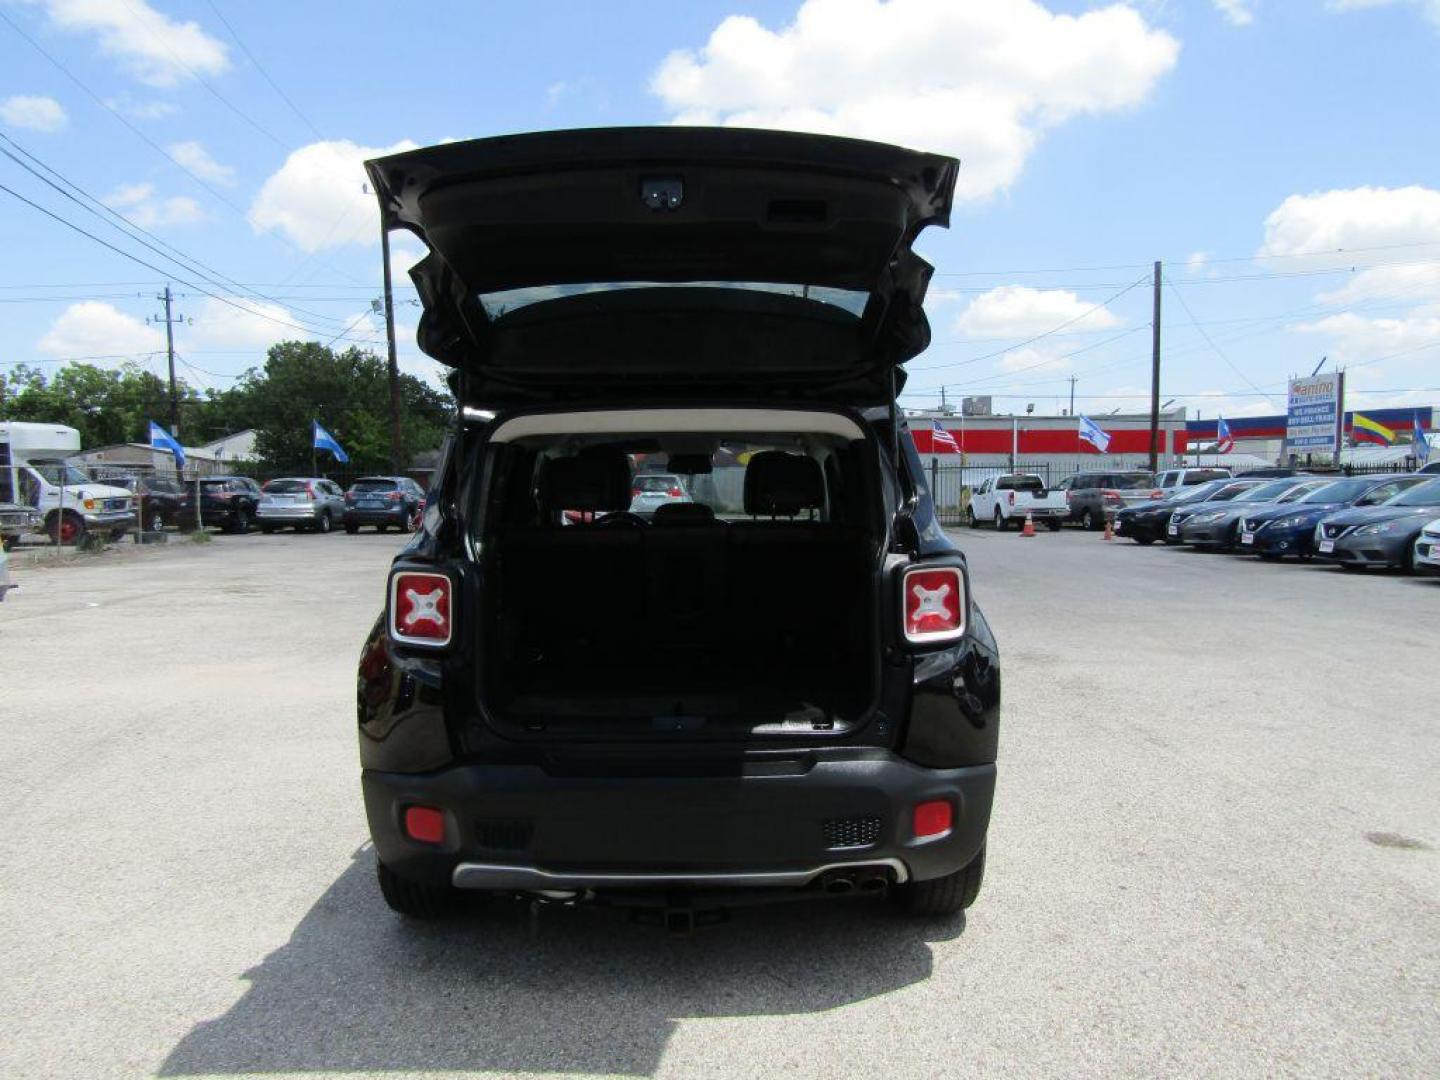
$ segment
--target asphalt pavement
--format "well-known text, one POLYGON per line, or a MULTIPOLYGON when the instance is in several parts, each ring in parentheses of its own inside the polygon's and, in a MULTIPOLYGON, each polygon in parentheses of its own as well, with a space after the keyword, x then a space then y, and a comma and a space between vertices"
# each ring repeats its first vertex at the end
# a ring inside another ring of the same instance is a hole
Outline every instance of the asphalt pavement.
POLYGON ((407 926, 379 900, 359 796, 353 720, 357 649, 379 609, 395 536, 248 535, 16 567, 21 589, 0 606, 0 800, 6 835, 0 850, 0 1074, 6 1077, 595 1075, 686 1076, 1385 1076, 1440 1076, 1440 637, 1440 582, 1137 546, 1074 531, 1033 537, 958 532, 972 559, 974 588, 1001 641, 1005 680, 999 790, 983 893, 966 918, 911 921, 866 898, 740 911, 726 924, 677 940, 611 912, 498 905, 454 925, 407 926))

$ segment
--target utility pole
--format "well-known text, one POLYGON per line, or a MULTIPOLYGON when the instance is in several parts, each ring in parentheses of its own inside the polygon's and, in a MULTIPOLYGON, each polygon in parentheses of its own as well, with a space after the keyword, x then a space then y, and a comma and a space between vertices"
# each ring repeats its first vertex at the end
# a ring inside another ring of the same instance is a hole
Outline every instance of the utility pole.
POLYGON ((383 291, 388 353, 388 373, 390 416, 390 453, 392 474, 399 475, 401 471, 401 434, 400 391, 396 347, 388 229, 382 228, 383 291))
MULTIPOLYGON (((174 295, 168 282, 162 294, 157 294, 155 298, 163 302, 165 311, 163 319, 166 328, 169 386, 169 421, 170 433, 178 440, 180 436, 179 428, 178 399, 175 370, 175 356, 173 332, 173 323, 184 320, 172 317, 172 306, 174 295)), ((146 321, 160 322, 161 318, 156 316, 146 321)))
POLYGON ((1077 380, 1077 376, 1073 375, 1068 378, 1070 386, 1069 410, 1068 415, 1072 417, 1075 415, 1075 407, 1074 403, 1075 397, 1075 387, 1077 380))
POLYGON ((1154 262, 1153 275, 1152 357, 1152 375, 1150 421, 1149 468, 1152 473, 1158 470, 1160 379, 1161 349, 1161 308, 1162 264, 1158 260, 1154 262))

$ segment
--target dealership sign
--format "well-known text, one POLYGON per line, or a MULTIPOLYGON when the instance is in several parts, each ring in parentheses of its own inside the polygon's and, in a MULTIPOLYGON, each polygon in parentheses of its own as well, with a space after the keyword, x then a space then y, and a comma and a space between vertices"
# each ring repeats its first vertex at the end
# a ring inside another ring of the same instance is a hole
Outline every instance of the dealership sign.
POLYGON ((1343 373, 1332 373, 1290 380, 1289 386, 1286 441, 1289 451, 1336 451, 1339 445, 1343 404, 1343 373))

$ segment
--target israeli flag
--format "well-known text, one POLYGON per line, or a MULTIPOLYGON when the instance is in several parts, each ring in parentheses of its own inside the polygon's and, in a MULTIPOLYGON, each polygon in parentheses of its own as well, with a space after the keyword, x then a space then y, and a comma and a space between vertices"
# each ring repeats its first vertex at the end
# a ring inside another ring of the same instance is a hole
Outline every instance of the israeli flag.
POLYGON ((185 464, 185 455, 182 447, 178 441, 165 429, 152 420, 149 424, 149 441, 151 446, 169 451, 173 454, 177 471, 183 471, 185 464))
POLYGON ((1101 453, 1106 453, 1112 437, 1089 418, 1082 415, 1079 419, 1079 435, 1081 439, 1091 444, 1101 453))
POLYGON ((1423 463, 1428 459, 1430 449, 1428 440, 1421 424, 1420 415, 1418 411, 1414 414, 1412 439, 1413 443, 1413 453, 1417 460, 1423 463))
POLYGON ((339 463, 348 463, 348 456, 336 439, 316 421, 312 421, 313 427, 313 449, 329 451, 339 463))

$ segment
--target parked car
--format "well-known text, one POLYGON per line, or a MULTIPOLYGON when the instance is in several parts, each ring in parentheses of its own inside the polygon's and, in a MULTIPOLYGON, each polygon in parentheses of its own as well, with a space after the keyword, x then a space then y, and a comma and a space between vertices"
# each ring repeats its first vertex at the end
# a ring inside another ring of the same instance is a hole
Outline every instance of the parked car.
POLYGON ((0 547, 7 551, 14 547, 20 536, 29 533, 39 533, 42 528, 42 519, 38 510, 32 507, 10 502, 0 502, 0 547))
POLYGON ((80 451, 80 432, 67 425, 0 420, 0 500, 32 505, 42 514, 42 529, 53 539, 65 544, 79 544, 88 533, 119 539, 136 523, 131 492, 96 480, 69 459, 80 451))
MULTIPOLYGON (((198 480, 200 501, 199 512, 199 526, 217 526, 226 532, 247 533, 255 520, 256 511, 261 495, 260 485, 253 479, 241 476, 210 476, 198 480)), ((180 503, 180 520, 182 528, 190 529, 197 526, 195 503, 195 483, 187 483, 180 503)))
POLYGON ((1283 466, 1275 467, 1259 467, 1246 470, 1236 474, 1237 478, 1262 479, 1271 479, 1291 477, 1305 475, 1304 470, 1293 467, 1283 466))
POLYGON ((1421 474, 1427 475, 1440 474, 1440 457, 1420 467, 1417 471, 1421 474))
POLYGON ((261 494, 256 507, 256 520, 264 533, 271 534, 285 527, 293 527, 296 532, 309 531, 328 533, 342 520, 345 510, 344 491, 332 481, 317 477, 285 477, 271 479, 261 486, 261 494))
POLYGON ((1433 575, 1440 574, 1440 516, 1422 527, 1421 535, 1416 542, 1413 555, 1413 566, 1418 571, 1433 575))
POLYGON ((424 491, 414 479, 404 476, 376 476, 357 479, 344 494, 342 520, 347 534, 356 534, 362 526, 374 526, 378 532, 383 532, 392 526, 402 531, 411 531, 419 526, 417 520, 425 501, 424 491))
POLYGON ((392 909, 418 918, 446 912, 464 889, 634 906, 677 931, 746 898, 890 893, 915 913, 958 913, 980 889, 995 778, 1000 676, 995 640, 969 589, 969 566, 940 525, 904 420, 892 429, 894 369, 929 343, 922 301, 930 273, 909 245, 927 225, 948 221, 957 161, 863 141, 775 131, 669 127, 552 132, 440 145, 367 163, 385 228, 413 230, 433 254, 413 273, 425 304, 421 346, 460 373, 460 431, 445 456, 425 528, 392 564, 385 609, 361 651, 358 694, 362 786, 381 890, 392 909), (631 453, 697 454, 742 473, 744 519, 721 521, 708 502, 664 502, 648 520, 632 511, 631 453), (564 509, 605 515, 562 527, 564 509), (541 282, 593 283, 560 291, 541 282))
POLYGON ((114 477, 106 477, 104 481, 107 485, 126 488, 134 495, 137 517, 143 512, 141 523, 142 531, 157 532, 166 525, 177 526, 181 524, 180 517, 184 499, 184 490, 178 481, 141 474, 114 477))
POLYGON ((1211 481, 1231 478, 1231 469, 1223 467, 1193 467, 1166 470, 1156 476, 1155 486, 1167 497, 1186 488, 1207 483, 1211 481))
POLYGON ((1202 506, 1174 514, 1167 528, 1167 533, 1178 526, 1178 542, 1200 548, 1231 548, 1238 542, 1238 522, 1247 513, 1259 506, 1289 503, 1324 485, 1327 480, 1304 476, 1270 480, 1240 493, 1224 505, 1216 507, 1202 506))
POLYGON ((1114 528, 1116 535, 1128 537, 1143 545, 1147 545, 1159 540, 1172 541, 1167 536, 1167 527, 1173 514, 1184 508, 1193 510, 1198 504, 1219 503, 1229 501, 1248 489, 1258 485, 1261 481, 1236 481, 1228 479, 1215 480, 1180 490, 1168 498, 1127 507, 1115 514, 1114 528))
POLYGON ((1084 473, 1078 473, 1064 479, 1057 487, 1064 492, 1069 510, 1068 519, 1079 522, 1084 529, 1098 529, 1103 527, 1106 516, 1115 514, 1128 506, 1141 505, 1153 499, 1158 500, 1162 495, 1155 486, 1153 474, 1147 471, 1131 470, 1084 473))
POLYGON ((1324 518, 1315 528, 1316 555, 1352 571, 1373 567, 1412 570, 1416 544, 1424 527, 1440 513, 1440 478, 1430 478, 1378 506, 1349 509, 1324 518))
POLYGON ((1011 473, 986 478, 972 494, 966 515, 968 524, 974 528, 982 521, 992 523, 997 530, 1004 530, 1011 523, 1022 524, 1028 514, 1037 524, 1042 523, 1057 532, 1070 512, 1064 490, 1047 490, 1044 479, 1035 474, 1011 473))
POLYGON ((630 513, 648 517, 652 515, 662 506, 675 503, 687 503, 692 501, 680 476, 672 473, 640 473, 631 480, 631 498, 628 509, 630 513))
POLYGON ((1241 548, 1268 559, 1278 559, 1292 555, 1304 559, 1313 556, 1315 526, 1322 519, 1344 508, 1372 506, 1382 504, 1412 486, 1426 481, 1424 477, 1412 474, 1383 475, 1338 479, 1312 491, 1290 504, 1256 508, 1246 513, 1239 523, 1239 541, 1241 548))

